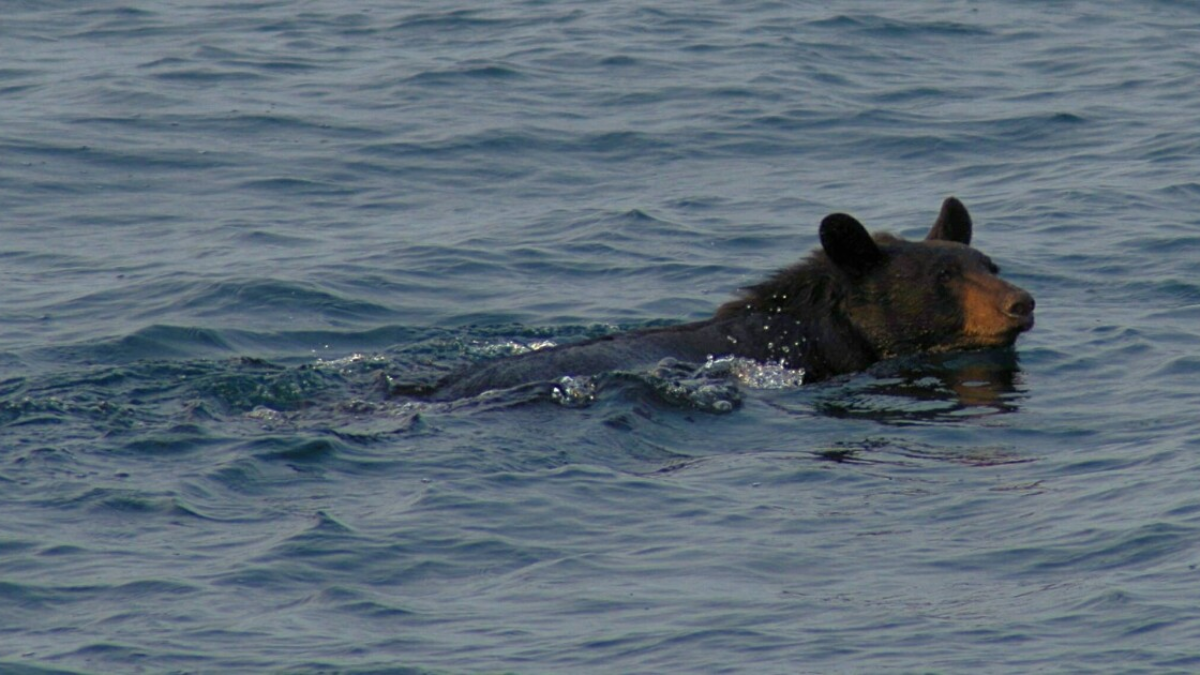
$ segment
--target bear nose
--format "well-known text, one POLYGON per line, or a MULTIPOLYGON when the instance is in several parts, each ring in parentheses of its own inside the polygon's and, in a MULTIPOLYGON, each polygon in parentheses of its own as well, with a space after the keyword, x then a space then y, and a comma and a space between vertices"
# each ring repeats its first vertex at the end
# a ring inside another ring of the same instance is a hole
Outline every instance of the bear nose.
POLYGON ((1031 316, 1034 311, 1036 303, 1032 296, 1028 292, 1022 291, 1012 297, 1006 310, 1008 315, 1018 318, 1023 318, 1031 316))

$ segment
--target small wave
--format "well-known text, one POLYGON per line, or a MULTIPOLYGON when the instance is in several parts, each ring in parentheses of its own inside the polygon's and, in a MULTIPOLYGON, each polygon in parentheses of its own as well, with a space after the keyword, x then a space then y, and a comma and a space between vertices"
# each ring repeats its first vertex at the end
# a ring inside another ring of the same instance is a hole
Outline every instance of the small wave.
POLYGON ((224 281, 198 288, 182 303, 182 307, 200 316, 242 314, 283 316, 288 319, 293 313, 308 314, 316 312, 330 316, 359 319, 383 316, 390 313, 385 307, 365 301, 348 299, 314 284, 265 279, 252 279, 239 281, 224 281))
POLYGON ((727 377, 729 373, 718 367, 710 369, 706 366, 699 367, 673 358, 665 358, 646 372, 617 372, 604 376, 588 378, 563 378, 556 383, 551 395, 553 400, 566 407, 584 407, 597 400, 599 391, 613 382, 638 385, 659 401, 671 407, 689 408, 716 414, 730 413, 741 405, 742 396, 736 383, 727 377))
POLYGON ((250 444, 250 449, 257 459, 269 461, 284 461, 294 463, 313 463, 335 458, 344 451, 345 447, 339 440, 330 438, 313 438, 290 435, 286 437, 273 437, 257 440, 250 444))
POLYGON ((812 21, 808 25, 822 29, 845 30, 857 32, 882 39, 901 39, 908 40, 942 36, 976 38, 991 35, 991 32, 979 26, 965 23, 940 20, 920 21, 904 20, 875 15, 849 15, 843 14, 831 18, 812 21))
POLYGON ((187 83, 208 85, 217 83, 234 82, 245 82, 262 80, 266 77, 259 73, 243 69, 221 68, 209 66, 193 66, 188 68, 158 73, 153 76, 159 79, 187 83))
POLYGON ((322 195, 326 196, 351 195, 355 193, 355 189, 333 182, 278 176, 280 177, 258 178, 241 182, 240 187, 249 190, 259 190, 290 195, 322 195))
POLYGON ((409 77, 406 82, 410 84, 419 85, 448 86, 466 86, 471 81, 509 81, 523 78, 525 73, 515 68, 494 63, 464 63, 454 68, 446 70, 426 71, 409 77))
POLYGON ((676 379, 668 376, 651 380, 652 389, 665 401, 674 405, 693 408, 712 413, 721 414, 730 413, 741 405, 741 394, 735 385, 725 380, 703 377, 692 377, 676 379))
POLYGON ((471 30, 505 23, 504 20, 481 16, 481 11, 463 9, 440 12, 416 12, 405 17, 391 28, 396 31, 427 31, 431 29, 441 30, 471 30))

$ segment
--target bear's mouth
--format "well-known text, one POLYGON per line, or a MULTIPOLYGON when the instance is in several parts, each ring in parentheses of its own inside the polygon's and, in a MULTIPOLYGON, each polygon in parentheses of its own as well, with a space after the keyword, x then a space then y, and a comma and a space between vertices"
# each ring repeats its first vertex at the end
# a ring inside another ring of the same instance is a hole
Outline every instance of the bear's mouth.
POLYGON ((990 326, 975 326, 975 330, 968 332, 964 339, 958 342, 956 348, 981 348, 1010 347, 1014 345, 1019 335, 1032 329, 1035 323, 1033 313, 1024 313, 998 312, 990 326))
POLYGON ((1004 317, 1009 320, 1009 325, 996 334, 997 339, 1001 344, 1008 345, 1014 344, 1019 335, 1032 329, 1035 323, 1034 315, 1032 313, 1022 314, 1017 314, 1005 312, 1004 317))
POLYGON ((1006 313, 1006 316, 1014 320, 1016 326, 1015 333, 1027 332, 1035 326, 1035 319, 1033 313, 1021 314, 1006 313))

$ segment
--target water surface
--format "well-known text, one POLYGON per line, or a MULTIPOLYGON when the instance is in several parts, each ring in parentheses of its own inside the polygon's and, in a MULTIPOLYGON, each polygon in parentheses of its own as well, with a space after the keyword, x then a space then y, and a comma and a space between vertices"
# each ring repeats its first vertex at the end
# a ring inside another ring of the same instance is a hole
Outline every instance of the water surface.
POLYGON ((0 69, 0 282, 0 600, 0 666, 13 673, 302 672, 398 673, 935 672, 1189 673, 1200 669, 1199 421, 1200 218, 1197 11, 1190 3, 840 2, 491 3, 278 2, 227 5, 179 0, 141 7, 109 2, 9 2, 0 33, 8 58, 0 69), (847 210, 871 227, 920 237, 951 193, 973 210, 977 244, 1038 301, 1038 324, 1012 354, 971 354, 893 364, 830 382, 778 388, 652 372, 613 373, 579 401, 505 395, 449 405, 417 405, 382 394, 391 382, 431 380, 450 369, 537 345, 704 317, 737 291, 810 251, 823 215, 847 210))

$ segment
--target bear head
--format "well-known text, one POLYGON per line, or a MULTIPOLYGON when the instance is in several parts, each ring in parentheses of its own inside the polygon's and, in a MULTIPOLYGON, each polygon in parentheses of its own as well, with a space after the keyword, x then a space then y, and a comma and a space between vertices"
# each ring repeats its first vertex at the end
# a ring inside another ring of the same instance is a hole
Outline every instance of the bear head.
POLYGON ((747 289, 742 297, 720 308, 718 318, 766 316, 761 332, 768 338, 766 356, 808 368, 822 375, 855 370, 877 360, 919 353, 1011 346, 1019 334, 1033 327, 1035 301, 1028 292, 999 278, 999 268, 985 254, 971 247, 972 220, 962 202, 952 197, 944 201, 940 214, 923 241, 909 241, 884 233, 871 236, 860 222, 845 213, 830 214, 820 226, 821 247, 806 260, 783 270, 766 281, 747 289))
POLYGON ((870 236, 860 222, 845 214, 832 214, 824 219, 819 230, 823 252, 841 278, 841 312, 882 358, 921 352, 1011 346, 1019 334, 1033 327, 1035 302, 1028 292, 998 277, 999 267, 987 256, 970 246, 973 225, 969 214, 959 199, 947 198, 936 221, 924 240, 912 243, 886 234, 870 236))

